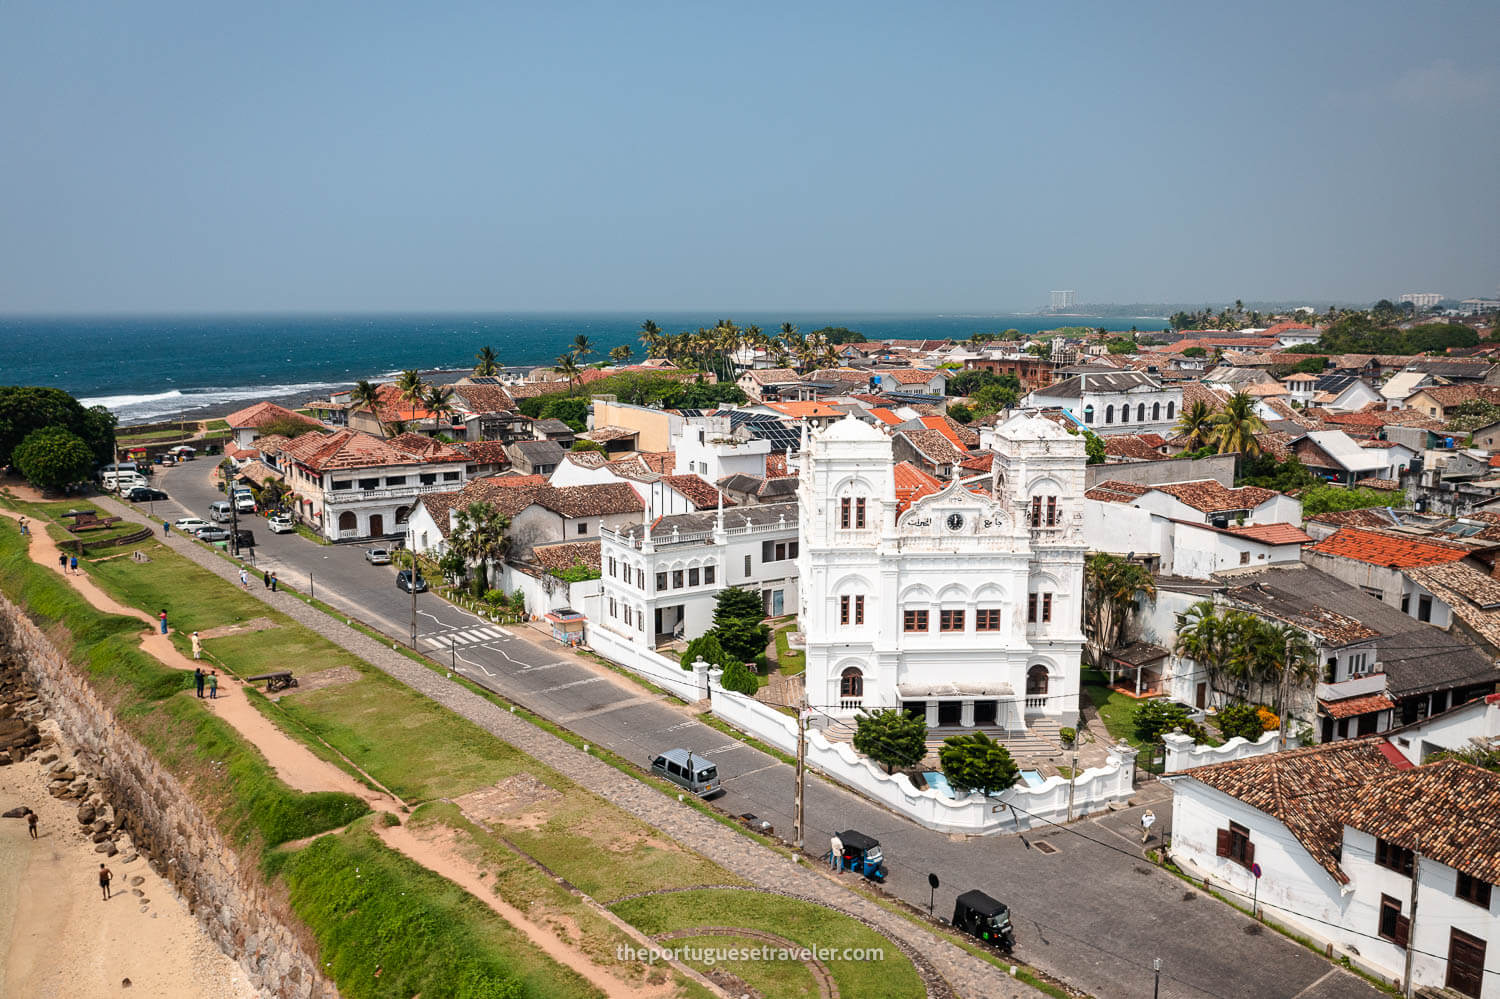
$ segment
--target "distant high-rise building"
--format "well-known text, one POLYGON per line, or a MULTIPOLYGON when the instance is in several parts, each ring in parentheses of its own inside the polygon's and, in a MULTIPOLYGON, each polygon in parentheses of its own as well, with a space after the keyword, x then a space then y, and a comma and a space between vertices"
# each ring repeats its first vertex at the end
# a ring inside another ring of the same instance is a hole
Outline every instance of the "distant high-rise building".
POLYGON ((1050 293, 1051 305, 1051 309, 1056 311, 1070 309, 1074 307, 1076 303, 1075 298, 1075 291, 1071 290, 1055 290, 1050 293))
POLYGON ((1437 293, 1405 293, 1400 296, 1399 301, 1413 304, 1416 308, 1423 309, 1436 307, 1442 301, 1442 295, 1437 293))

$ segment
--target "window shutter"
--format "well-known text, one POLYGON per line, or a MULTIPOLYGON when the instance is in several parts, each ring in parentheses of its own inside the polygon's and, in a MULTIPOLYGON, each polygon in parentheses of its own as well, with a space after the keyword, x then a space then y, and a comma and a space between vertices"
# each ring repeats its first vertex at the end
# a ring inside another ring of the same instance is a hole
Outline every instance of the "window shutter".
POLYGON ((1410 926, 1410 920, 1408 916, 1397 916, 1394 935, 1394 941, 1396 945, 1402 948, 1406 948, 1409 942, 1410 926))
POLYGON ((1228 829, 1219 829, 1216 833, 1216 854, 1220 857, 1228 857, 1230 854, 1230 833, 1228 829))
POLYGON ((1248 868, 1254 864, 1255 844, 1247 840, 1245 843, 1243 863, 1248 868))

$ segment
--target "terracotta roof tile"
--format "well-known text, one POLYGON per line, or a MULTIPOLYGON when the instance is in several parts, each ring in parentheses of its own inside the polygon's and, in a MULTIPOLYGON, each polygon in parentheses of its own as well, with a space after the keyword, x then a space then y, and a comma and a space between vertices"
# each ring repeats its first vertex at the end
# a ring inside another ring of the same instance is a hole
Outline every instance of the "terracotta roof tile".
POLYGON ((1384 694, 1372 694, 1337 700, 1319 700, 1319 705, 1326 714, 1335 719, 1344 719, 1394 708, 1394 702, 1384 694))
POLYGON ((1210 513, 1255 508, 1280 494, 1273 490, 1250 486, 1233 489, 1224 486, 1215 480, 1201 480, 1197 481, 1156 485, 1149 488, 1170 495, 1187 505, 1204 513, 1210 513))
POLYGON ((796 370, 788 368, 773 368, 771 369, 757 369, 746 372, 751 380, 761 385, 776 384, 783 384, 800 381, 802 377, 796 370))
POLYGON ((896 495, 898 502, 898 512, 904 512, 916 499, 941 491, 943 483, 919 467, 904 461, 895 464, 893 471, 896 495))
POLYGON ((471 413, 509 412, 516 410, 516 404, 506 388, 499 385, 460 384, 453 384, 454 400, 458 408, 471 413))
POLYGON ((601 484, 560 487, 543 486, 532 496, 532 502, 567 518, 591 517, 640 512, 644 510, 644 504, 640 497, 628 483, 606 483, 601 484))
POLYGON ((319 422, 287 408, 268 401, 262 401, 229 414, 225 419, 230 428, 235 429, 260 427, 272 422, 287 420, 301 421, 315 427, 320 426, 319 422))
POLYGON ((936 430, 926 429, 916 430, 899 430, 897 435, 904 436, 919 453, 936 464, 957 464, 962 462, 966 454, 952 443, 947 436, 936 430))
POLYGON ((1161 448, 1166 444, 1165 440, 1158 434, 1126 434, 1104 437, 1105 455, 1143 460, 1156 460, 1162 457, 1161 448))
POLYGON ((604 425, 606 426, 597 427, 580 435, 584 438, 599 443, 630 439, 639 435, 639 430, 616 426, 604 425))
POLYGON ((635 456, 643 462, 649 470, 661 474, 669 474, 675 466, 676 456, 674 452, 666 452, 638 452, 635 456))
POLYGON ((1306 550, 1318 554, 1341 557, 1383 567, 1406 568, 1462 561, 1468 553, 1468 548, 1428 540, 1404 537, 1378 531, 1352 527, 1344 527, 1306 550))
POLYGON ((436 442, 439 446, 424 453, 398 446, 392 441, 345 428, 328 435, 307 434, 281 445, 280 453, 315 471, 382 467, 396 465, 467 463, 467 456, 454 447, 436 442))
POLYGON ((819 401, 792 401, 788 402, 778 402, 764 403, 765 408, 771 409, 783 415, 794 419, 817 418, 836 418, 843 415, 840 410, 836 409, 827 403, 819 401))
POLYGON ((1445 760, 1378 777, 1350 801, 1343 823, 1409 850, 1420 849, 1422 856, 1492 884, 1500 881, 1500 828, 1493 817, 1500 812, 1500 775, 1457 760, 1445 760))
POLYGON ((1240 800, 1282 822, 1311 856, 1342 885, 1350 880, 1340 867, 1337 856, 1343 840, 1343 815, 1374 779, 1395 771, 1378 748, 1378 739, 1356 739, 1249 758, 1185 771, 1185 775, 1240 800))
POLYGON ((1086 498, 1099 501, 1128 503, 1142 496, 1152 487, 1116 480, 1106 480, 1089 489, 1085 494, 1086 498))
POLYGON ((945 372, 934 370, 908 369, 886 369, 877 370, 871 373, 883 377, 887 377, 902 385, 913 384, 925 384, 929 382, 936 376, 947 377, 945 372))
POLYGON ((1339 526, 1385 528, 1394 526, 1391 518, 1381 508, 1364 508, 1352 510, 1327 512, 1307 517, 1308 521, 1339 526))
POLYGON ((680 475, 664 475, 661 480, 691 501, 698 510, 716 509, 721 499, 725 507, 734 506, 733 501, 723 494, 711 484, 696 474, 684 474, 680 475))
POLYGON ((601 542, 595 541, 577 541, 535 546, 530 553, 529 562, 547 571, 562 571, 581 565, 588 569, 599 570, 601 565, 601 542))
POLYGON ((1229 533, 1252 540, 1273 545, 1310 543, 1313 539, 1309 535, 1294 525, 1285 523, 1273 523, 1230 527, 1226 529, 1229 533))

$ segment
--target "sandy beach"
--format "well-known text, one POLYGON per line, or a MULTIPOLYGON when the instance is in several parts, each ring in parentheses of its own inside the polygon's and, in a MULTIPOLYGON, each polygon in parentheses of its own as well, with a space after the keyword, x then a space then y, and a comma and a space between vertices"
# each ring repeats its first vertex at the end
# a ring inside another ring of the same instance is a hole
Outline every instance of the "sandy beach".
POLYGON ((49 796, 41 767, 34 758, 0 769, 0 813, 24 804, 39 813, 39 839, 30 840, 25 819, 0 818, 0 995, 33 999, 77 999, 121 995, 169 999, 255 999, 258 995, 238 966, 210 941, 170 887, 139 858, 125 864, 126 853, 106 860, 114 876, 112 900, 103 902, 96 875, 101 858, 77 821, 77 803, 49 796))

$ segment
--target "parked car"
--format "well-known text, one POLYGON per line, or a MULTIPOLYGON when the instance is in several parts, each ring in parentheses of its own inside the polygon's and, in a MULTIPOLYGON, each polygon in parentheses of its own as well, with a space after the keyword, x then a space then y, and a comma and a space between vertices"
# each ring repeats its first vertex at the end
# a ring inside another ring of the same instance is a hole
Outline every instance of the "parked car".
POLYGON ((195 517, 187 517, 176 520, 172 526, 176 529, 184 533, 194 533, 204 528, 212 526, 209 522, 195 517))
POLYGON ((208 525, 194 532, 199 539, 210 543, 229 540, 231 533, 229 529, 214 525, 208 525))
POLYGON ((233 491, 232 497, 236 510, 242 513, 255 512, 256 504, 253 493, 249 489, 238 488, 233 491))
POLYGON ((232 507, 229 501, 216 501, 209 506, 210 520, 216 523, 225 523, 229 522, 233 519, 234 515, 232 507))
POLYGON ((701 755, 696 756, 688 749, 676 748, 656 756, 651 762, 651 772, 703 798, 709 797, 724 793, 723 783, 718 778, 716 766, 711 760, 701 755))
POLYGON ((268 526, 271 532, 276 534, 294 532, 295 530, 295 525, 289 516, 278 514, 268 518, 268 526))
POLYGON ((129 490, 126 496, 128 501, 138 503, 159 500, 168 500, 168 495, 163 491, 143 486, 138 486, 129 490))
POLYGON ((391 550, 384 548, 371 548, 365 550, 364 555, 366 562, 372 565, 389 565, 392 561, 391 550))
MULTIPOLYGON (((397 588, 409 593, 413 592, 412 575, 411 570, 404 569, 397 573, 396 582, 397 588)), ((415 578, 415 592, 419 593, 424 592, 428 589, 428 584, 425 578, 418 573, 415 578)))

